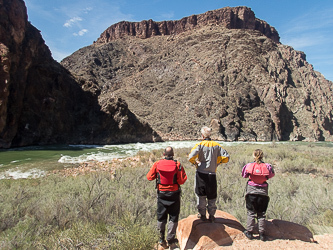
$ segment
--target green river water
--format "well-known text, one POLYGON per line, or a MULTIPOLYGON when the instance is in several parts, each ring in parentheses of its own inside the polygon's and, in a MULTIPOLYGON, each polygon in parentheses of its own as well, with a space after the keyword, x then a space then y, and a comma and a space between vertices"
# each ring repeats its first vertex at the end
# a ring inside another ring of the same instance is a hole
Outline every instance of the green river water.
MULTIPOLYGON (((9 178, 22 178, 43 176, 48 171, 59 169, 66 167, 72 167, 73 165, 81 162, 93 160, 98 161, 104 161, 111 160, 115 158, 123 158, 135 155, 139 151, 150 151, 156 149, 163 149, 169 145, 175 148, 191 148, 199 141, 175 141, 171 142, 145 143, 135 143, 112 145, 62 145, 40 146, 23 147, 4 150, 0 150, 0 179, 9 178)), ((316 142, 315 146, 332 147, 333 149, 333 142, 316 142)), ((223 146, 230 146, 248 142, 219 142, 223 146)), ((306 144, 306 142, 276 142, 279 143, 297 143, 306 144)), ((259 142, 255 144, 272 143, 270 142, 259 142)))

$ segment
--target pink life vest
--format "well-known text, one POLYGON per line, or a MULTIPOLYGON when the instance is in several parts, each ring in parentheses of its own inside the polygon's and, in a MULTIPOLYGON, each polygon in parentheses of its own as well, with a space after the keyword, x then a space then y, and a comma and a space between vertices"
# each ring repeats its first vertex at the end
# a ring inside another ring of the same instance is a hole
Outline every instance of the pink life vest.
POLYGON ((256 183, 257 184, 262 184, 268 179, 269 171, 265 163, 261 163, 259 164, 255 162, 254 163, 250 163, 246 168, 246 172, 250 174, 250 180, 256 183))
POLYGON ((177 184, 177 173, 179 167, 179 171, 181 170, 180 163, 174 160, 170 160, 162 159, 164 160, 160 160, 157 165, 157 184, 169 185, 173 184, 177 184))

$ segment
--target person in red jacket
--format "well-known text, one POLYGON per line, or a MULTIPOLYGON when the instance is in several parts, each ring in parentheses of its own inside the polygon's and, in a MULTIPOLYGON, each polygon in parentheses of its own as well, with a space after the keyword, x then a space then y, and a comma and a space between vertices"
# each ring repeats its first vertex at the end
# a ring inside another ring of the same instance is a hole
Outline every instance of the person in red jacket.
POLYGON ((165 248, 167 243, 172 250, 177 245, 178 241, 175 237, 178 224, 180 209, 180 185, 184 184, 187 179, 187 176, 184 169, 179 162, 173 159, 174 152, 172 147, 167 147, 163 154, 165 158, 155 162, 146 176, 149 181, 156 180, 157 184, 157 224, 160 234, 159 244, 165 248), (169 220, 167 234, 167 242, 165 240, 165 231, 168 217, 169 215, 169 220))

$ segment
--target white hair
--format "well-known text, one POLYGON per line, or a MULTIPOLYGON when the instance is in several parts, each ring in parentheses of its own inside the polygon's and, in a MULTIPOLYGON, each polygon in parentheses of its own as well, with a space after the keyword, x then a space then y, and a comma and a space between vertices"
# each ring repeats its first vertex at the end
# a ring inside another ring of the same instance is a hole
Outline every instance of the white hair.
POLYGON ((201 133, 202 134, 204 138, 209 138, 211 134, 212 130, 212 129, 206 126, 204 126, 203 128, 202 126, 201 133))

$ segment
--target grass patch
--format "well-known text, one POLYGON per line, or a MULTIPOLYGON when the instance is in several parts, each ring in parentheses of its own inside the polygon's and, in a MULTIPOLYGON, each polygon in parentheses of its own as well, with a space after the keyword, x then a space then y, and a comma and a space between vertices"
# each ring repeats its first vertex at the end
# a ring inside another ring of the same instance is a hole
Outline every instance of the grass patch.
MULTIPOLYGON (((138 152, 138 160, 133 166, 133 162, 121 161, 115 172, 98 172, 75 177, 64 177, 58 174, 36 179, 0 180, 0 248, 5 249, 152 249, 157 240, 156 217, 156 197, 155 182, 147 182, 146 175, 153 162, 162 157, 162 150, 155 150, 151 152, 138 152)), ((265 155, 264 160, 272 164, 276 172, 276 176, 270 180, 269 192, 271 199, 267 213, 268 219, 280 219, 308 226, 315 233, 320 234, 333 227, 333 190, 332 177, 333 171, 332 148, 302 145, 292 145, 273 143, 263 145, 247 144, 225 147, 231 156, 230 162, 219 166, 217 173, 218 187, 218 196, 217 203, 218 209, 233 214, 244 226, 246 221, 246 211, 244 199, 246 180, 241 177, 241 169, 247 162, 252 161, 252 153, 254 149, 261 148, 265 155)), ((186 159, 190 149, 176 149, 174 158, 181 162, 187 172, 188 180, 182 187, 181 219, 196 213, 196 198, 194 192, 194 180, 195 170, 186 159)))

